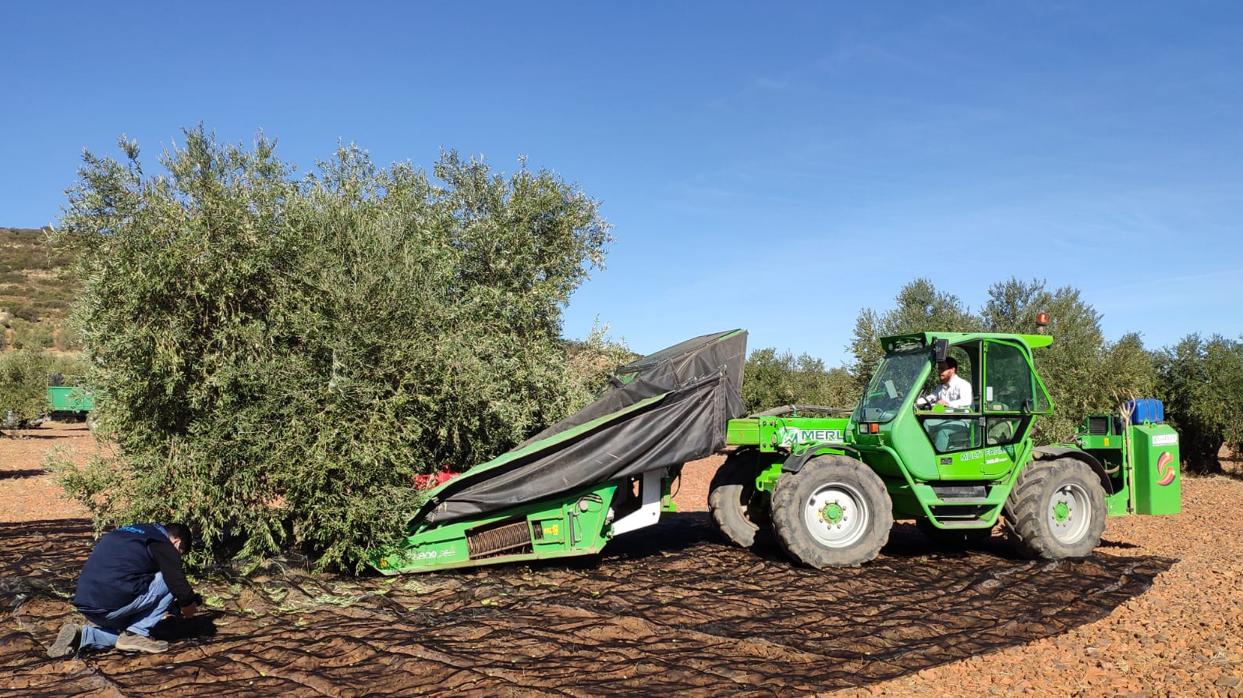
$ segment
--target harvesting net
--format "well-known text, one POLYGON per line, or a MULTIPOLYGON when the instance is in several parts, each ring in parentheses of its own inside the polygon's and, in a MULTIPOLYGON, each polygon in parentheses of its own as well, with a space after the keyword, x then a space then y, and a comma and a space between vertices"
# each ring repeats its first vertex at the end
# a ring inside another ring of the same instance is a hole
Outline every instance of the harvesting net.
POLYGON ((0 524, 0 695, 57 696, 73 693, 104 695, 382 695, 463 694, 648 695, 664 693, 777 695, 866 685, 951 661, 1053 635, 1103 617, 1127 599, 1143 592, 1172 560, 1098 554, 1086 560, 1051 562, 1013 560, 1002 543, 979 551, 930 553, 914 527, 899 525, 880 558, 866 566, 827 573, 796 567, 777 553, 759 555, 720 543, 704 514, 672 515, 646 536, 620 538, 602 557, 552 565, 524 565, 414 576, 359 578, 309 574, 290 565, 243 578, 219 574, 198 585, 216 610, 199 624, 157 626, 159 635, 182 638, 164 655, 99 654, 53 661, 43 656, 61 621, 75 617, 66 598, 92 542, 87 521, 0 524))
POLYGON ((642 358, 618 370, 610 388, 582 410, 539 433, 510 452, 470 470, 431 492, 429 500, 411 523, 441 523, 535 501, 586 486, 615 480, 705 457, 725 446, 726 423, 743 412, 741 385, 747 332, 733 330, 696 337, 642 358))

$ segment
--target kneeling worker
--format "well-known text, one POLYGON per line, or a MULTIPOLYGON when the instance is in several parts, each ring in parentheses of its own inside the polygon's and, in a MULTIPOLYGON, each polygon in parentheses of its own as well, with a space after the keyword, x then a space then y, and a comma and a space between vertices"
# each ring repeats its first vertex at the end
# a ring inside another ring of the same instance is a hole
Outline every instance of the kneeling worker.
POLYGON ((183 618, 191 618, 197 611, 203 597, 195 593, 186 579, 181 557, 191 549, 192 537, 188 528, 180 524, 128 524, 105 534, 96 544, 85 564, 78 581, 74 605, 92 624, 83 626, 72 623, 63 625, 48 653, 52 657, 63 657, 81 649, 106 649, 114 646, 122 650, 156 653, 167 650, 168 642, 150 638, 149 633, 175 602, 183 618))

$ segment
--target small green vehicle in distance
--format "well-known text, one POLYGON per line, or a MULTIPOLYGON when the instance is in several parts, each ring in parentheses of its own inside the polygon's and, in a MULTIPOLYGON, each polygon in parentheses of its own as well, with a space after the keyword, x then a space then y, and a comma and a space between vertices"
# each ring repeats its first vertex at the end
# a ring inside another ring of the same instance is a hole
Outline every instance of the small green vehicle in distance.
POLYGON ((815 568, 858 565, 873 559, 888 540, 894 519, 914 520, 921 530, 941 544, 988 538, 999 520, 1016 547, 1027 556, 1049 559, 1087 556, 1099 544, 1107 515, 1178 513, 1180 506, 1178 435, 1164 420, 1159 401, 1145 399, 1115 415, 1089 415, 1073 443, 1035 446, 1032 435, 1039 418, 1052 412, 1054 406, 1033 361, 1033 351, 1051 345, 1053 338, 1042 334, 923 332, 882 338, 885 353, 863 395, 849 416, 818 415, 792 410, 729 420, 726 441, 735 448, 715 475, 708 503, 715 525, 734 543, 749 548, 769 532, 794 559, 815 568), (931 394, 951 356, 957 364, 957 374, 974 386, 972 403, 956 410, 939 404, 927 408, 920 398, 931 394))
POLYGON ((87 420, 90 414, 94 409, 94 392, 84 386, 82 381, 72 376, 62 376, 57 373, 49 377, 47 392, 49 409, 49 416, 55 421, 80 421, 87 420))

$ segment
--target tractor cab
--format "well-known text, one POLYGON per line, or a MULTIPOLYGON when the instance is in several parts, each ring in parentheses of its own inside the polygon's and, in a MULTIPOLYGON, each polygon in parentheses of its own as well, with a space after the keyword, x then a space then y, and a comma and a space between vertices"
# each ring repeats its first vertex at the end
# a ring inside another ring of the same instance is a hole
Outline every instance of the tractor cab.
POLYGON ((851 419, 855 445, 875 458, 882 476, 900 477, 898 458, 916 481, 969 480, 993 480, 1005 477, 1022 458, 1021 446, 1030 432, 1036 415, 1049 413, 1053 405, 1032 361, 1031 348, 1050 345, 1049 336, 981 333, 917 333, 883 338, 882 343, 886 353, 851 419))

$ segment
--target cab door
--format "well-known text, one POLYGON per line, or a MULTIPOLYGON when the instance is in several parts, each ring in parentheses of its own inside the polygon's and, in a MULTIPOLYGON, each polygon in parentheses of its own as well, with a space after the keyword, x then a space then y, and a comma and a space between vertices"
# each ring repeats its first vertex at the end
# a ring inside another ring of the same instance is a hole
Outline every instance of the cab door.
POLYGON ((984 345, 982 408, 984 418, 982 458, 980 464, 981 476, 996 477, 1010 472, 1015 465, 1019 445, 1028 437, 1033 421, 1033 415, 1047 412, 1049 403, 1045 389, 1033 371, 1028 351, 1018 343, 1001 340, 987 340, 984 345))
MULTIPOLYGON (((939 480, 962 480, 979 479, 979 461, 982 457, 982 442, 984 431, 984 416, 980 409, 978 387, 981 375, 981 342, 973 341, 954 345, 949 348, 949 353, 958 363, 958 375, 972 386, 973 399, 970 406, 959 408, 934 407, 927 409, 916 409, 916 415, 928 445, 932 448, 939 480)), ((923 393, 927 394, 940 382, 935 368, 923 393)))

